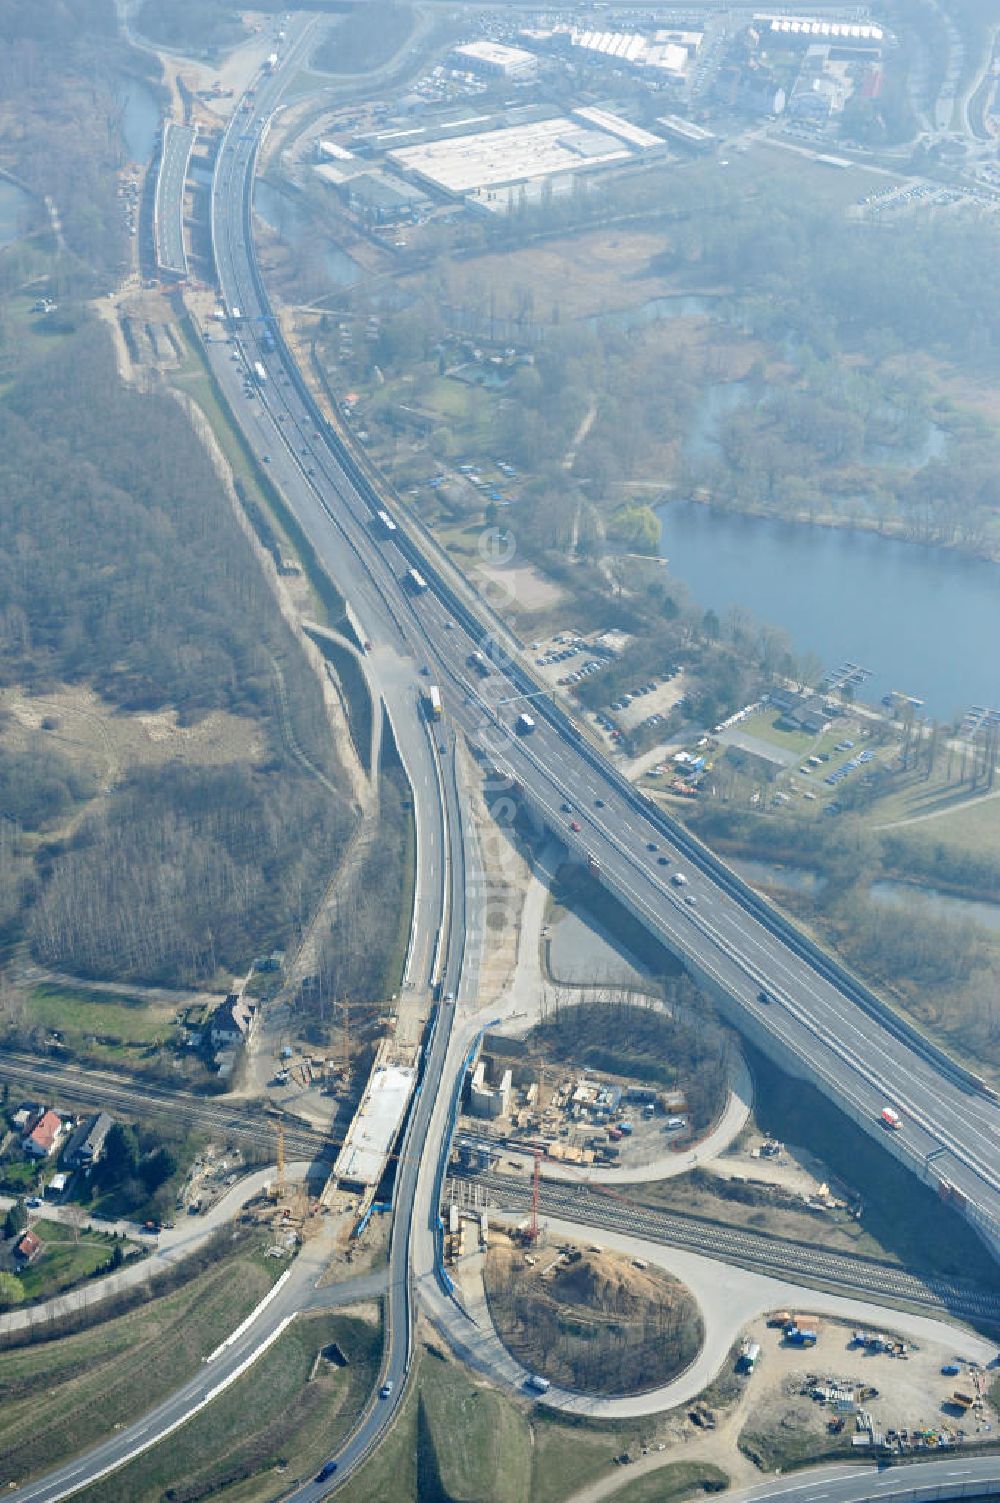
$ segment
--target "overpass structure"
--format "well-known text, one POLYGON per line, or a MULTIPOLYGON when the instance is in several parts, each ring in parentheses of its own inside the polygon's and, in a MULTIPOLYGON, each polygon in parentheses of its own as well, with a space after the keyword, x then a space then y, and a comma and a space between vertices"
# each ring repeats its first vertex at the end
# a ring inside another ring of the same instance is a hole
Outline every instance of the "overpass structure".
MULTIPOLYGON (((252 207, 256 155, 280 100, 281 71, 263 86, 224 145, 213 196, 213 233, 220 289, 227 305, 242 308, 248 330, 269 329, 267 341, 248 337, 247 359, 258 359, 269 374, 268 391, 279 394, 283 420, 260 435, 259 445, 284 445, 308 481, 295 513, 305 533, 359 610, 370 638, 403 637, 410 653, 433 663, 448 716, 529 808, 675 954, 740 1029, 785 1069, 810 1080, 910 1170, 961 1211, 1000 1258, 1000 1103, 994 1095, 789 922, 694 837, 634 789, 541 689, 515 636, 433 551, 410 517, 388 534, 375 521, 388 500, 367 467, 326 421, 280 335, 254 253, 252 207), (534 695, 535 733, 519 737, 513 729, 520 697, 534 695), (495 669, 486 680, 466 668, 472 651, 485 651, 495 669), (402 580, 416 566, 430 588, 418 596, 407 593, 402 580), (894 1133, 880 1126, 886 1104, 899 1112, 904 1126, 894 1133), (671 884, 674 873, 687 878, 683 890, 671 884)), ((226 360, 214 363, 221 378, 226 360)))
POLYGON ((188 276, 188 263, 183 230, 183 206, 187 171, 198 128, 167 121, 164 125, 154 199, 154 243, 158 268, 162 276, 180 280, 188 276))
MULTIPOLYGON (((520 739, 511 725, 520 696, 539 693, 516 639, 438 560, 423 537, 401 518, 391 535, 375 524, 387 501, 360 460, 327 425, 277 328, 252 248, 252 197, 256 154, 280 101, 287 65, 301 54, 308 28, 290 46, 275 76, 262 79, 248 111, 237 113, 221 145, 212 192, 212 231, 221 295, 245 312, 244 362, 259 360, 268 377, 265 398, 250 405, 244 397, 241 361, 215 340, 205 352, 218 383, 256 452, 270 455, 273 473, 307 540, 350 600, 418 798, 418 889, 407 974, 433 976, 462 1003, 474 995, 476 940, 483 917, 483 890, 471 873, 455 760, 455 730, 460 730, 508 791, 562 837, 573 854, 596 863, 602 882, 678 954, 756 1040, 787 1068, 808 1075, 873 1133, 884 1102, 906 1102, 906 1127, 884 1140, 902 1161, 931 1182, 944 1185, 1000 1253, 1000 1111, 996 1100, 765 904, 708 851, 635 792, 557 707, 537 699, 537 731, 520 739), (445 725, 432 732, 420 717, 415 661, 432 662, 445 699, 445 725), (660 854, 686 875, 696 906, 686 905, 658 863, 660 854), (486 680, 465 671, 470 650, 488 652, 494 669, 486 680), (413 566, 428 580, 428 591, 415 598, 401 583, 413 566), (582 829, 569 830, 570 811, 582 829)), ((393 1384, 389 1401, 373 1396, 329 1479, 297 1485, 295 1503, 317 1503, 363 1463, 385 1433, 403 1396, 413 1348, 412 1267, 431 1268, 449 1102, 469 1043, 451 1029, 455 1009, 446 1003, 431 1013, 398 1157, 389 1263, 383 1379, 393 1384)), ((952 1457, 946 1462, 901 1467, 878 1481, 877 1496, 891 1501, 1000 1495, 996 1460, 952 1457)), ((77 1463, 24 1496, 53 1503, 95 1480, 90 1465, 77 1463)), ((871 1468, 851 1468, 827 1485, 833 1503, 856 1503, 874 1496, 871 1468)), ((811 1482, 788 1486, 788 1503, 814 1496, 811 1482)))

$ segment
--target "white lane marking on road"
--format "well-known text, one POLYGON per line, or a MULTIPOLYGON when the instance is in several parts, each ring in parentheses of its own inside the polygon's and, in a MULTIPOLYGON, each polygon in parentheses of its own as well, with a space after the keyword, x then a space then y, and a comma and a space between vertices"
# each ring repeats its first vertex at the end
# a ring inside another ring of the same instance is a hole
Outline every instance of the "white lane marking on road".
POLYGON ((214 1361, 228 1348, 232 1346, 249 1328, 277 1295, 290 1275, 292 1269, 288 1269, 280 1277, 260 1302, 231 1334, 204 1360, 206 1364, 214 1361))
MULTIPOLYGON (((296 1316, 294 1312, 283 1318, 278 1325, 234 1370, 211 1389, 189 1410, 154 1435, 144 1440, 123 1456, 113 1461, 87 1479, 89 1486, 118 1470, 154 1446, 160 1443, 204 1409, 220 1394, 235 1382, 276 1342, 296 1316)), ((73 1482, 69 1487, 48 1496, 45 1503, 59 1503, 77 1491, 79 1484, 73 1482)), ((78 1467, 64 1476, 67 1481, 86 1469, 78 1467)), ((148 1430, 148 1424, 142 1428, 148 1430)))

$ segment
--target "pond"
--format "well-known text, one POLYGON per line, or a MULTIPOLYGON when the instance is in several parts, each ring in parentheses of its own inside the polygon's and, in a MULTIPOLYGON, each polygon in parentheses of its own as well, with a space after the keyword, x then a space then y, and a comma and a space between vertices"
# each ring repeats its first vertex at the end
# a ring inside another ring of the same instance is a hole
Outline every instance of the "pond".
POLYGON ((927 714, 947 720, 974 705, 1000 706, 1000 659, 993 647, 1000 638, 1000 565, 849 528, 833 529, 724 512, 689 500, 660 507, 661 549, 674 575, 686 584, 700 608, 712 608, 724 619, 731 606, 745 607, 759 620, 785 629, 797 653, 813 652, 830 669, 850 659, 872 670, 874 676, 863 692, 872 701, 894 689, 924 699, 927 714))
POLYGON ((135 78, 123 78, 120 87, 120 98, 122 113, 121 128, 127 159, 131 162, 145 165, 151 161, 157 141, 162 115, 160 105, 153 91, 145 84, 135 78))
MULTIPOLYGON (((873 882, 867 891, 874 905, 889 909, 904 910, 955 923, 973 923, 1000 935, 1000 903, 971 899, 890 879, 873 882)), ((811 896, 818 894, 826 882, 823 876, 811 868, 785 865, 754 858, 728 858, 728 865, 754 887, 811 896)))
POLYGON ((722 297, 693 294, 677 294, 656 297, 634 306, 588 317, 586 321, 590 326, 597 328, 610 328, 625 332, 659 321, 683 317, 694 317, 721 318, 725 316, 724 303, 722 297))

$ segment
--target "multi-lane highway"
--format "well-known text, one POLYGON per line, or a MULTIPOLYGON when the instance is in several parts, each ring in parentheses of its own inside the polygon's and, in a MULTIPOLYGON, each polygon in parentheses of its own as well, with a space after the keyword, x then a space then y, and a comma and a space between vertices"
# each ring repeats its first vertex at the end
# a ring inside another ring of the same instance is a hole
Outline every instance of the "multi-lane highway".
POLYGON ((1000 1105, 745 887, 726 867, 644 799, 547 699, 534 700, 537 730, 523 738, 513 732, 518 696, 538 690, 523 657, 514 652, 483 682, 466 667, 467 656, 491 631, 506 644, 512 640, 468 590, 445 577, 413 535, 380 536, 373 512, 381 504, 365 471, 325 422, 276 330, 251 241, 255 154, 280 99, 284 70, 278 69, 226 135, 213 190, 213 233, 220 287, 227 308, 241 308, 241 353, 213 345, 213 364, 259 453, 282 463, 282 485, 306 535, 362 616, 370 640, 432 664, 450 716, 579 856, 593 857, 603 882, 721 998, 751 1035, 787 1067, 800 1069, 874 1135, 886 1104, 902 1113, 904 1127, 886 1145, 927 1182, 947 1185, 995 1249, 1000 1250, 1000 1105), (254 407, 240 386, 255 361, 266 374, 254 407), (427 592, 413 597, 401 580, 414 562, 431 584, 427 592), (683 889, 670 882, 674 873, 687 877, 683 889))

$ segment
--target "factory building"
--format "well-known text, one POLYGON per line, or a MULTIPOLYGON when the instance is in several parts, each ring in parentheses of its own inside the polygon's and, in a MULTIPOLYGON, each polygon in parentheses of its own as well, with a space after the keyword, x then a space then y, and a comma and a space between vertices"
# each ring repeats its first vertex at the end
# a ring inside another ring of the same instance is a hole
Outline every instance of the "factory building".
POLYGON ((455 66, 481 77, 500 78, 514 82, 523 81, 533 78, 537 72, 538 60, 534 54, 526 50, 482 39, 453 49, 452 60, 455 66))
POLYGON ((676 115, 658 116, 656 123, 668 139, 689 151, 697 153, 706 153, 714 149, 718 143, 718 137, 710 130, 676 115))
POLYGON ((585 108, 573 111, 572 118, 557 116, 446 139, 401 146, 388 152, 388 158, 397 170, 456 198, 626 164, 666 150, 664 139, 604 110, 585 108))

